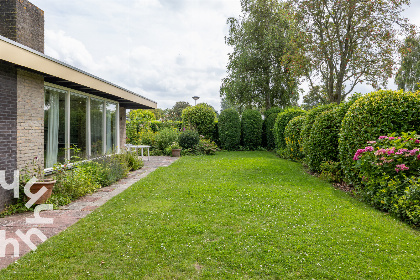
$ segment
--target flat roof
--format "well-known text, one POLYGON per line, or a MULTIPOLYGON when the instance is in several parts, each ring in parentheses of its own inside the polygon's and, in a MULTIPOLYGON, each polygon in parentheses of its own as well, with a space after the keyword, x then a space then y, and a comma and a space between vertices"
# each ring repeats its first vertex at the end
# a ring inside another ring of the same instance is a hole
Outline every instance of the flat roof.
POLYGON ((45 81, 106 98, 119 102, 121 106, 130 109, 154 109, 158 107, 156 102, 138 94, 123 88, 91 74, 55 59, 0 35, 0 59, 26 69, 34 71, 43 75, 45 81))

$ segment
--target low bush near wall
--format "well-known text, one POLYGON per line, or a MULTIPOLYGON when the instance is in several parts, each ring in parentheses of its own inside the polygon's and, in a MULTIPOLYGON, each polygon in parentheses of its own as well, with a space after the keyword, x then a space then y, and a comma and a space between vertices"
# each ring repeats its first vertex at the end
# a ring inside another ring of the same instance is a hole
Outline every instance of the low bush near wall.
POLYGON ((241 122, 239 114, 236 110, 232 109, 227 109, 222 111, 219 117, 219 136, 221 147, 226 150, 236 150, 240 144, 241 134, 241 122))
POLYGON ((285 129, 284 133, 285 137, 286 147, 284 152, 286 157, 293 160, 298 161, 302 159, 304 155, 302 151, 301 142, 302 142, 301 135, 301 130, 306 116, 298 116, 289 121, 285 129))
POLYGON ((243 112, 241 122, 241 139, 242 145, 246 148, 244 149, 252 150, 256 149, 261 146, 262 134, 262 117, 260 111, 248 109, 243 112))
POLYGON ((178 141, 181 148, 186 149, 192 149, 198 145, 200 138, 198 132, 194 130, 186 129, 182 131, 181 130, 178 141))
POLYGON ((165 128, 156 133, 155 140, 155 142, 156 148, 163 151, 173 143, 178 141, 178 130, 177 130, 173 128, 165 128))
POLYGON ((357 185, 359 183, 357 179, 359 178, 355 169, 354 164, 353 157, 356 151, 368 141, 377 138, 382 135, 386 135, 395 132, 400 133, 406 131, 413 131, 419 129, 420 119, 420 92, 413 93, 409 92, 386 90, 388 91, 379 91, 370 93, 359 98, 350 108, 344 118, 342 124, 339 141, 339 150, 340 160, 344 173, 347 182, 357 185))
POLYGON ((285 149, 286 148, 286 144, 284 135, 284 131, 289 121, 295 117, 303 115, 307 114, 305 113, 307 112, 299 108, 287 108, 281 113, 279 113, 276 119, 273 131, 274 133, 276 145, 276 149, 281 150, 285 149))
POLYGON ((356 163, 356 168, 358 169, 361 182, 359 190, 364 199, 379 209, 392 213, 418 226, 420 225, 420 146, 419 141, 415 132, 411 133, 404 133, 399 138, 395 133, 388 136, 381 136, 375 141, 369 141, 365 148, 357 150, 353 158, 356 163))

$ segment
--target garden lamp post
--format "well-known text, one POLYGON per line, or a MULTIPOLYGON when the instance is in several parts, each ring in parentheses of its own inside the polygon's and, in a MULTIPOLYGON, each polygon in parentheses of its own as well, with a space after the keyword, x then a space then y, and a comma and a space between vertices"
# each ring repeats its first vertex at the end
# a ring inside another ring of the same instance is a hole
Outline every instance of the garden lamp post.
POLYGON ((195 100, 195 104, 196 106, 196 101, 201 97, 195 96, 191 97, 195 100))

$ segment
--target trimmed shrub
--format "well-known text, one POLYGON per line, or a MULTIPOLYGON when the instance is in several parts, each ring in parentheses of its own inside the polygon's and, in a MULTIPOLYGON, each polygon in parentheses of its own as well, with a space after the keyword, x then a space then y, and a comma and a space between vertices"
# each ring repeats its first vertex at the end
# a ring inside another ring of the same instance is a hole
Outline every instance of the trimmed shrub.
POLYGON ((200 139, 199 135, 197 131, 193 130, 186 129, 180 133, 178 140, 179 145, 184 149, 192 149, 196 146, 198 145, 200 139))
POLYGON ((222 111, 219 117, 218 125, 219 133, 220 144, 223 149, 228 150, 236 150, 240 144, 241 134, 241 122, 239 114, 236 110, 232 109, 227 109, 222 111))
POLYGON ((301 130, 306 116, 302 116, 298 116, 290 120, 287 125, 284 132, 285 140, 286 143, 285 156, 290 159, 297 161, 301 160, 304 156, 302 151, 301 144, 302 139, 301 138, 301 130))
POLYGON ((314 123, 318 115, 320 115, 322 112, 330 110, 334 108, 338 104, 334 103, 330 103, 332 104, 321 105, 314 108, 310 110, 306 116, 302 129, 301 133, 302 135, 302 148, 305 158, 305 163, 306 161, 306 157, 309 153, 310 149, 308 145, 309 145, 310 141, 310 134, 312 130, 313 123, 314 123))
POLYGON ((356 168, 359 172, 359 177, 361 180, 361 186, 357 189, 365 200, 377 208, 391 213, 418 226, 420 225, 420 179, 419 175, 420 165, 420 143, 415 132, 411 133, 402 133, 402 137, 398 137, 395 133, 388 136, 381 136, 375 141, 369 141, 363 146, 366 148, 357 150, 353 158, 356 163, 356 168))
POLYGON ((273 107, 265 112, 265 118, 263 122, 263 146, 270 150, 275 148, 275 138, 273 132, 274 125, 278 114, 283 111, 283 110, 277 107, 273 107))
POLYGON ((253 150, 261 146, 262 134, 262 117, 260 112, 256 110, 248 109, 243 112, 242 116, 241 125, 241 133, 242 131, 241 139, 242 145, 247 149, 253 150))
POLYGON ((297 108, 291 107, 293 108, 289 108, 285 109, 282 113, 279 113, 276 119, 273 131, 275 138, 276 149, 278 149, 282 150, 286 148, 286 144, 284 135, 284 131, 289 121, 295 117, 303 115, 307 114, 305 113, 307 112, 299 108, 297 108))
POLYGON ((170 128, 165 128, 155 134, 155 142, 156 146, 158 149, 163 151, 168 147, 174 142, 178 142, 178 132, 176 129, 170 128))
MULTIPOLYGON (((347 102, 343 102, 337 107, 333 106, 331 110, 324 111, 316 117, 316 119, 312 126, 312 130, 310 134, 309 142, 307 146, 308 150, 305 161, 311 170, 319 173, 323 171, 321 164, 326 161, 333 162, 339 162, 339 155, 338 144, 339 134, 341 127, 342 120, 350 107, 355 101, 359 95, 352 98, 347 102)), ((327 165, 325 165, 328 169, 327 165)))
POLYGON ((376 139, 380 136, 389 134, 394 132, 399 133, 406 131, 412 131, 419 130, 420 122, 420 92, 413 93, 409 92, 386 90, 381 90, 363 96, 356 100, 349 109, 343 120, 339 140, 339 155, 346 182, 357 185, 359 181, 353 157, 357 149, 364 146, 366 142, 372 139, 376 139))
POLYGON ((187 128, 197 130, 199 134, 204 136, 208 139, 211 139, 213 135, 214 124, 216 116, 216 114, 214 110, 211 106, 204 103, 202 103, 195 106, 185 108, 182 112, 182 117, 183 125, 187 128))

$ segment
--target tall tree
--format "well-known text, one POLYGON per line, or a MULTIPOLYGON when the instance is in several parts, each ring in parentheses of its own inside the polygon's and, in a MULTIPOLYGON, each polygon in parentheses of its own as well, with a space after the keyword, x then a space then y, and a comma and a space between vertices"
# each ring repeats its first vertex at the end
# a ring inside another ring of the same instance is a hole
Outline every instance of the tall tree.
POLYGON ((174 106, 169 110, 168 115, 169 119, 173 120, 174 121, 180 121, 182 120, 181 115, 182 117, 182 111, 186 108, 191 106, 188 102, 182 101, 177 101, 174 106))
POLYGON ((330 0, 288 0, 294 17, 297 31, 293 42, 297 51, 288 57, 293 61, 293 71, 298 74, 305 74, 312 88, 317 85, 322 85, 326 93, 328 102, 340 103, 354 88, 358 84, 364 82, 378 88, 387 84, 387 80, 392 76, 399 47, 402 45, 399 36, 414 31, 414 26, 409 24, 407 20, 403 18, 401 14, 405 5, 409 5, 411 0, 348 0, 344 1, 330 0))
POLYGON ((233 52, 229 54, 229 62, 227 68, 227 77, 223 79, 221 89, 221 97, 234 105, 268 109, 272 106, 284 107, 296 103, 298 99, 297 83, 291 74, 287 64, 281 59, 287 51, 289 31, 289 23, 284 5, 276 0, 241 0, 242 14, 238 19, 234 18, 228 18, 229 30, 229 35, 226 39, 226 44, 233 47, 233 52))
POLYGON ((402 89, 405 91, 416 91, 420 89, 419 85, 420 81, 420 37, 418 36, 416 37, 407 37, 404 45, 401 49, 401 53, 402 57, 401 65, 399 69, 395 78, 395 82, 398 86, 398 89, 402 89))

